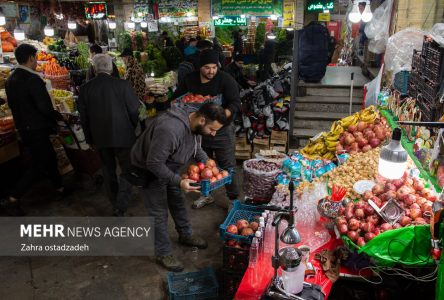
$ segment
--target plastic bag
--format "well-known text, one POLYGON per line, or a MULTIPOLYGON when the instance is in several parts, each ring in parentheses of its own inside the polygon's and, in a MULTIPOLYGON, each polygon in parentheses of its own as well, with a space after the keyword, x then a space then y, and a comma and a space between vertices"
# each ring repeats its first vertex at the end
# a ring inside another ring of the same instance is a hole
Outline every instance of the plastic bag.
POLYGON ((421 50, 425 33, 426 32, 413 28, 406 28, 390 37, 388 41, 384 58, 384 62, 386 66, 386 70, 392 71, 393 75, 401 71, 411 71, 411 65, 413 53, 413 50, 421 50))
POLYGON ((432 38, 438 43, 444 46, 444 23, 437 23, 432 27, 431 34, 432 38))
POLYGON ((369 41, 370 39, 368 48, 372 53, 379 54, 384 52, 386 47, 387 41, 389 37, 389 30, 393 0, 388 0, 383 3, 374 11, 372 20, 367 24, 364 31, 369 41))
POLYGON ((374 78, 371 82, 370 82, 364 85, 367 90, 367 94, 366 92, 365 97, 364 104, 365 102, 365 107, 368 107, 372 105, 377 105, 378 95, 379 95, 382 77, 382 70, 384 69, 384 65, 382 65, 379 71, 378 76, 374 78))
POLYGON ((272 197, 275 190, 275 180, 276 176, 280 173, 280 168, 278 164, 263 161, 258 159, 251 159, 243 162, 243 187, 245 196, 259 201, 269 201, 272 197), (258 165, 265 166, 269 171, 258 170, 258 165))

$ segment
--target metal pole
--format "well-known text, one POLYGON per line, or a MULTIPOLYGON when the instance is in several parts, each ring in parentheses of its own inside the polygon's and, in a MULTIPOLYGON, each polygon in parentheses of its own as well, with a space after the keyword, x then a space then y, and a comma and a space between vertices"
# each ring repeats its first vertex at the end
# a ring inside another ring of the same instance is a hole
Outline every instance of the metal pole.
POLYGON ((351 73, 351 78, 350 95, 349 111, 349 115, 352 115, 352 110, 353 94, 354 77, 354 72, 351 73))
MULTIPOLYGON (((291 91, 290 114, 290 124, 289 129, 288 140, 293 135, 294 119, 294 115, 297 95, 298 91, 299 73, 298 66, 299 44, 299 30, 294 29, 293 46, 293 54, 291 82, 291 91)), ((288 145, 290 145, 290 141, 288 141, 288 145)))

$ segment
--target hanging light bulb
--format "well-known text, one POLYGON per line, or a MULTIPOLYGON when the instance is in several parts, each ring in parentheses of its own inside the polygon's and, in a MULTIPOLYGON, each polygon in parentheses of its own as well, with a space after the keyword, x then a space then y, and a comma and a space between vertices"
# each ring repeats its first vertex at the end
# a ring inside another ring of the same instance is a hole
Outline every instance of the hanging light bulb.
POLYGON ((140 24, 141 28, 147 28, 148 25, 146 21, 142 21, 140 24))
POLYGON ((402 133, 400 128, 395 128, 392 135, 392 139, 390 143, 381 149, 378 167, 378 171, 380 175, 388 179, 398 179, 402 177, 407 167, 407 162, 408 154, 402 146, 401 143, 401 139, 402 133))
POLYGON ((135 23, 134 22, 130 20, 130 21, 126 23, 128 29, 134 29, 135 27, 135 23))
POLYGON ((0 12, 0 26, 2 26, 6 24, 6 19, 4 14, 0 12))
POLYGON ((362 21, 364 22, 368 22, 372 19, 373 15, 370 8, 370 4, 367 0, 365 8, 362 14, 362 21))
POLYGON ((68 29, 73 30, 75 30, 77 27, 77 23, 73 21, 69 20, 67 24, 68 28, 68 29))
POLYGON ((267 34, 267 39, 272 40, 276 39, 276 34, 275 36, 274 32, 271 32, 267 34))
POLYGON ((355 3, 353 5, 352 11, 350 12, 348 16, 349 20, 353 23, 357 23, 361 21, 362 17, 359 11, 358 4, 357 0, 355 0, 355 3))
POLYGON ((220 17, 216 15, 211 18, 214 20, 218 20, 219 18, 220 17))
POLYGON ((25 40, 25 32, 19 27, 14 30, 14 37, 17 41, 21 41, 25 40))
POLYGON ((50 37, 54 36, 54 28, 52 26, 48 25, 47 24, 44 28, 44 32, 45 36, 49 36, 50 37))
POLYGON ((112 29, 116 29, 116 22, 111 20, 109 22, 108 20, 108 25, 109 29, 114 30, 112 29))
POLYGON ((270 19, 274 21, 278 19, 278 16, 273 14, 270 16, 270 19))

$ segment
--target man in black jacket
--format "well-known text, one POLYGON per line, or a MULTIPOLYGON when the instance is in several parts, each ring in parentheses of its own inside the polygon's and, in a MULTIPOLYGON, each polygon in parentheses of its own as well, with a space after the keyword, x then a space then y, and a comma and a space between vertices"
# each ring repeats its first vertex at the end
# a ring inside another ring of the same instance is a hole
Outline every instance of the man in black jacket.
MULTIPOLYGON (((94 44, 90 46, 89 50, 91 59, 97 54, 102 54, 103 52, 102 48, 98 45, 96 44, 94 44)), ((95 68, 91 65, 88 70, 86 77, 86 81, 88 81, 92 79, 96 76, 94 69, 95 68)), ((113 68, 112 73, 111 75, 117 78, 120 78, 118 69, 114 62, 113 63, 113 68)))
POLYGON ((6 82, 6 92, 9 106, 11 109, 15 124, 25 146, 29 147, 32 158, 32 166, 20 179, 17 183, 9 199, 9 204, 11 208, 11 214, 24 214, 19 205, 19 200, 30 187, 35 179, 39 176, 43 174, 50 178, 60 196, 61 196, 64 190, 61 176, 58 170, 56 153, 49 138, 50 135, 56 133, 57 123, 56 119, 57 115, 54 109, 44 81, 39 74, 35 72, 37 64, 36 54, 37 50, 34 46, 27 44, 21 44, 15 51, 15 56, 19 64, 16 69, 11 75, 6 82))
MULTIPOLYGON (((211 50, 205 50, 200 53, 199 60, 201 67, 197 70, 187 75, 175 92, 173 97, 176 98, 187 93, 191 93, 203 95, 218 96, 222 96, 222 104, 229 122, 214 136, 203 136, 202 148, 207 152, 209 157, 214 157, 219 167, 226 170, 233 168, 234 169, 236 165, 235 154, 235 137, 234 128, 232 122, 236 115, 240 110, 241 105, 238 85, 234 79, 224 71, 220 71, 218 66, 219 58, 217 51, 211 50)), ((226 186, 227 195, 230 200, 236 199, 239 195, 237 184, 234 180, 232 184, 226 186)), ((202 197, 194 202, 193 208, 199 208, 214 201, 211 196, 209 197, 202 197)))
POLYGON ((78 103, 81 121, 87 143, 97 149, 101 158, 104 177, 110 200, 114 208, 114 215, 121 216, 126 212, 131 191, 131 184, 121 176, 130 169, 130 150, 136 139, 135 131, 138 121, 140 102, 129 82, 111 76, 112 70, 112 58, 105 54, 96 54, 93 59, 93 65, 97 76, 81 87, 78 103), (122 172, 118 182, 116 174, 116 158, 119 163, 122 172))
POLYGON ((236 80, 242 90, 256 85, 256 82, 247 79, 242 72, 242 67, 244 63, 243 55, 236 55, 233 60, 224 70, 225 71, 229 74, 236 80))

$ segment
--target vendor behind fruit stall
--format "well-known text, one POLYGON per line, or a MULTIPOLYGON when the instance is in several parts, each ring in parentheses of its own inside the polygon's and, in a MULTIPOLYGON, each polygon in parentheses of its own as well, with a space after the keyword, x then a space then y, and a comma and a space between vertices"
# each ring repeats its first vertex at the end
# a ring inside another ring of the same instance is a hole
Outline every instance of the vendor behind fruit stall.
MULTIPOLYGON (((234 128, 232 123, 237 113, 239 113, 241 104, 238 85, 234 79, 226 72, 219 70, 218 64, 219 60, 219 52, 210 49, 200 52, 199 57, 200 69, 186 75, 184 80, 179 85, 174 94, 173 99, 179 97, 187 93, 192 93, 201 95, 222 96, 222 106, 225 110, 226 116, 230 121, 228 125, 224 126, 215 136, 209 136, 203 137, 202 147, 207 153, 209 157, 214 157, 219 167, 225 170, 235 168, 236 164, 235 153, 235 139, 234 128)), ((230 200, 236 199, 239 195, 237 184, 234 180, 233 183, 226 186, 227 195, 230 200)), ((211 196, 198 198, 194 203, 192 208, 199 208, 214 202, 213 198, 211 196)))

